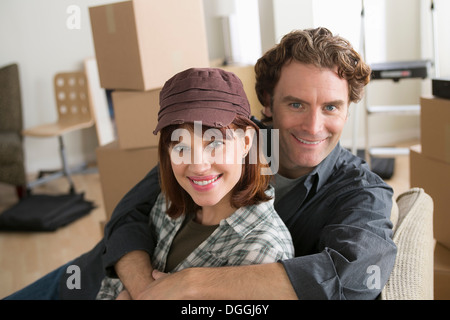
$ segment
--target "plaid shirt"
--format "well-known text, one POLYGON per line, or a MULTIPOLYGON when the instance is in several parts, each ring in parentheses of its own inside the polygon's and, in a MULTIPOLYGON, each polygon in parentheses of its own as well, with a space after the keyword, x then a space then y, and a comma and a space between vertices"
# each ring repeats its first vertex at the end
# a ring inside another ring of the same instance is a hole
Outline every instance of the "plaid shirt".
MULTIPOLYGON (((240 208, 227 218, 221 221, 215 231, 181 262, 172 272, 191 267, 212 267, 269 263, 294 257, 294 250, 290 233, 274 209, 273 199, 259 204, 240 208)), ((164 271, 167 258, 172 242, 187 216, 183 215, 175 219, 170 218, 166 213, 165 196, 160 194, 150 214, 150 227, 157 237, 157 244, 152 258, 153 268, 164 271)), ((107 277, 103 281, 96 299, 113 299, 124 289, 120 280, 107 277)), ((271 186, 266 193, 273 197, 274 191, 271 186)))

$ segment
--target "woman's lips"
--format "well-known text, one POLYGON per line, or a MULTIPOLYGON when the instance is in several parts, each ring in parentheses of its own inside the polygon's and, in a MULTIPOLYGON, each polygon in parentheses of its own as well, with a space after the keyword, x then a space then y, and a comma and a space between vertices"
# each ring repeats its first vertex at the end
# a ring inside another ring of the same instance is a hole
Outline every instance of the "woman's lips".
POLYGON ((220 175, 208 176, 201 177, 195 176, 191 176, 187 178, 190 180, 192 186, 197 190, 201 191, 205 191, 210 189, 214 186, 216 181, 217 181, 221 178, 222 174, 218 174, 220 175))

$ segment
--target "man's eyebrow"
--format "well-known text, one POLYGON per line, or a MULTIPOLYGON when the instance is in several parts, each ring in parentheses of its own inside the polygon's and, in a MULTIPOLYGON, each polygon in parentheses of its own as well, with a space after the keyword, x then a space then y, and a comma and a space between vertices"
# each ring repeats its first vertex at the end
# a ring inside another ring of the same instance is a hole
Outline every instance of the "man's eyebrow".
POLYGON ((284 102, 294 102, 292 101, 298 102, 304 104, 309 104, 309 103, 297 97, 289 95, 285 96, 284 96, 281 101, 284 102))
POLYGON ((331 105, 340 106, 345 105, 345 102, 342 100, 333 100, 335 101, 326 102, 322 105, 331 105))
MULTIPOLYGON (((288 95, 282 98, 282 102, 296 102, 301 103, 307 105, 311 104, 310 103, 297 97, 290 95, 288 95)), ((339 99, 335 100, 334 100, 323 103, 324 106, 331 105, 340 106, 345 105, 345 102, 343 100, 339 99)))

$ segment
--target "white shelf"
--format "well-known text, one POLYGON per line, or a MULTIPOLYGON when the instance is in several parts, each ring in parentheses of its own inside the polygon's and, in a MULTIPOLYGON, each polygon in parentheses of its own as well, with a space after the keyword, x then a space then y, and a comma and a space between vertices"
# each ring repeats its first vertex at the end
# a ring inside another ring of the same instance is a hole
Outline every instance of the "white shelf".
POLYGON ((367 108, 367 112, 371 114, 393 113, 402 114, 420 114, 420 105, 381 105, 379 106, 368 106, 367 108))
POLYGON ((409 149, 407 148, 384 147, 371 147, 373 148, 369 148, 369 154, 373 156, 382 157, 390 157, 400 155, 409 155, 409 149))

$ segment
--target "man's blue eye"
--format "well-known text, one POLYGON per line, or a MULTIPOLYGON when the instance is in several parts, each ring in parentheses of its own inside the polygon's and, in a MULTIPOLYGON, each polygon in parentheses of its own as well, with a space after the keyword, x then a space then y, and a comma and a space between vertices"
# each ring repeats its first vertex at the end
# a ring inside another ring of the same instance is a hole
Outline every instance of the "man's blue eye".
POLYGON ((328 111, 332 111, 336 109, 336 106, 332 105, 328 105, 327 107, 326 105, 326 110, 328 111))
POLYGON ((301 107, 301 103, 291 103, 291 106, 296 109, 300 108, 301 107))

